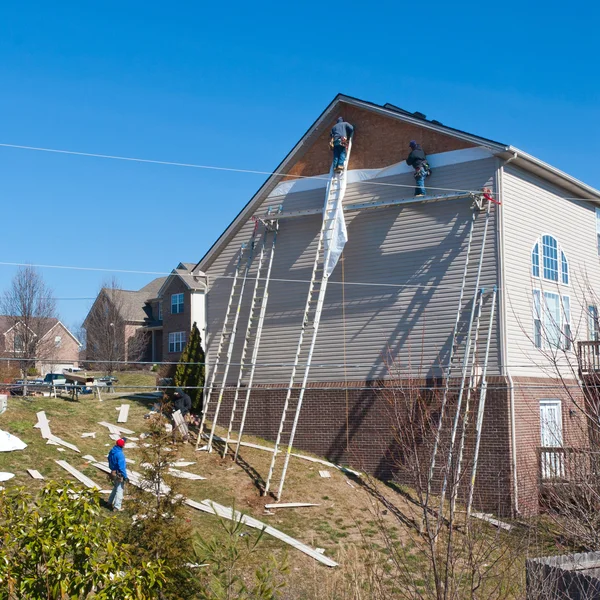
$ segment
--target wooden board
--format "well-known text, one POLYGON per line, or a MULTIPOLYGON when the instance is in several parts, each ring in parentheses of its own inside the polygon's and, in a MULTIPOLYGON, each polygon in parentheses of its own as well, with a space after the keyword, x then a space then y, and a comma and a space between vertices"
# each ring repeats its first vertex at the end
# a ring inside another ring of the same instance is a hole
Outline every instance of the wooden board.
POLYGON ((82 433, 81 436, 83 438, 94 438, 94 440, 96 436, 96 432, 90 432, 86 433, 82 433))
POLYGON ((329 471, 324 470, 320 470, 319 473, 321 478, 331 478, 331 475, 329 471))
POLYGON ((192 480, 205 480, 206 478, 196 474, 182 471, 178 469, 169 468, 168 473, 175 477, 192 480))
POLYGON ((39 471, 38 471, 34 469, 27 469, 28 472, 32 478, 40 480, 43 480, 44 478, 39 471))
POLYGON ((98 485, 66 461, 62 460, 56 460, 55 462, 60 466, 67 471, 87 487, 91 489, 96 489, 101 490, 100 486, 98 485))
POLYGON ((50 439, 49 437, 48 443, 54 443, 63 446, 72 450, 78 453, 80 453, 80 451, 75 445, 71 444, 52 434, 51 433, 50 439))
POLYGON ((106 422, 99 422, 99 424, 103 426, 108 428, 111 433, 120 433, 129 434, 133 435, 135 432, 131 430, 122 427, 106 422))
POLYGON ((189 436, 189 431, 186 423, 182 415, 180 410, 178 410, 173 413, 173 419, 175 423, 180 434, 185 438, 189 436))
POLYGON ((208 509, 212 508, 215 514, 223 518, 231 520, 239 520, 246 525, 263 531, 268 534, 292 546, 322 563, 331 567, 339 566, 336 562, 320 553, 308 546, 275 528, 259 521, 249 516, 220 505, 209 500, 205 500, 199 504, 204 504, 208 509))
POLYGON ((119 409, 119 413, 117 421, 119 423, 125 423, 127 422, 130 405, 128 404, 123 404, 119 409))
POLYGON ((307 507, 320 506, 320 504, 310 503, 275 503, 271 504, 266 504, 265 507, 266 509, 283 508, 298 508, 307 507))
POLYGON ((38 421, 34 426, 35 428, 39 428, 41 431, 42 438, 46 439, 50 438, 51 434, 49 426, 49 422, 46 416, 44 411, 41 411, 36 414, 38 421))

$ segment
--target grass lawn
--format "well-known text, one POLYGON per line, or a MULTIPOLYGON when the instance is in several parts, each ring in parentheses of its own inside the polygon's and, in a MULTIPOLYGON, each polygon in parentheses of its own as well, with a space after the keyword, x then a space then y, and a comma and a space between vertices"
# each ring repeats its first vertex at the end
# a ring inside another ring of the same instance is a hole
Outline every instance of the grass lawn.
MULTIPOLYGON (((362 562, 361 552, 369 552, 386 568, 391 561, 388 555, 390 542, 404 547, 416 573, 424 568, 419 537, 391 510, 382 510, 376 496, 385 496, 404 517, 419 519, 417 508, 391 487, 375 481, 365 485, 337 470, 292 457, 282 502, 317 502, 317 507, 265 511, 264 504, 276 502, 273 498, 261 496, 257 481, 266 479, 271 455, 267 451, 242 447, 238 465, 230 457, 222 458, 219 453, 195 452, 195 443, 172 445, 173 459, 195 461, 185 470, 207 477, 202 482, 169 477, 168 484, 191 499, 199 501, 209 499, 245 512, 315 548, 323 548, 327 556, 343 561, 362 562), (319 470, 328 470, 332 478, 320 478, 319 470)), ((102 420, 116 424, 119 406, 125 402, 130 405, 128 422, 122 426, 135 431, 135 437, 146 430, 145 416, 154 401, 122 393, 106 396, 100 401, 91 395, 81 396, 79 401, 57 398, 9 398, 8 410, 0 418, 0 428, 17 436, 29 445, 22 451, 0 453, 0 470, 14 473, 15 477, 2 485, 6 487, 19 486, 35 489, 44 483, 31 478, 25 469, 36 469, 48 480, 73 479, 55 461, 63 458, 104 488, 110 488, 107 476, 81 457, 89 454, 102 462, 114 443, 109 437, 109 430, 97 423, 102 420), (37 411, 45 411, 53 434, 77 446, 81 453, 47 444, 35 426, 37 411), (83 432, 96 432, 96 438, 81 438, 83 432)), ((291 566, 290 579, 295 589, 305 591, 289 598, 336 598, 318 590, 339 577, 341 570, 324 567, 311 558, 273 538, 264 536, 264 550, 279 555, 287 552, 291 566)), ((204 538, 220 532, 216 518, 189 508, 187 514, 190 526, 204 538)), ((153 385, 155 374, 135 372, 117 375, 126 386, 153 385)), ((125 447, 126 457, 136 461, 130 468, 139 470, 141 448, 125 447)), ((245 440, 272 447, 264 440, 249 437, 245 440)), ((119 518, 130 518, 124 512, 119 518)))

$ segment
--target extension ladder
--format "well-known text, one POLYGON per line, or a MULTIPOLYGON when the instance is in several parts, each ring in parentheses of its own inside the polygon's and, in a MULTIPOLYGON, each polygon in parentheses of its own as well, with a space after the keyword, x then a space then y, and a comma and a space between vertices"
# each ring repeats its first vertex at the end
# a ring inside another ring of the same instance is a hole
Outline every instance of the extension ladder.
MULTIPOLYGON (((474 368, 476 357, 474 351, 472 354, 472 347, 476 350, 480 322, 481 306, 483 295, 480 285, 481 275, 491 212, 491 202, 487 200, 484 226, 474 292, 467 333, 464 356, 462 361, 461 382, 452 427, 450 443, 447 459, 447 465, 442 486, 440 501, 440 507, 438 523, 438 529, 443 515, 443 506, 449 479, 453 482, 451 510, 455 502, 455 495, 457 491, 459 466, 453 469, 453 462, 456 437, 459 426, 463 399, 466 386, 469 361, 470 359, 474 368), (475 331, 472 330, 475 323, 475 331), (475 318, 477 312, 479 316, 475 318)), ((463 422, 468 421, 468 414, 465 414, 463 422)), ((469 381, 469 391, 473 382, 469 381)))
POLYGON ((465 261, 449 355, 445 375, 445 383, 436 433, 434 441, 428 477, 425 502, 427 506, 430 497, 436 462, 448 401, 452 372, 459 358, 459 337, 462 323, 461 318, 465 305, 465 294, 470 272, 473 237, 477 217, 483 209, 483 202, 487 200, 484 228, 472 299, 472 305, 467 323, 467 330, 464 353, 462 360, 462 368, 461 385, 452 431, 450 449, 448 456, 448 467, 446 471, 442 487, 438 523, 438 532, 441 525, 443 503, 448 482, 448 471, 452 464, 453 452, 466 380, 466 376, 473 338, 473 327, 481 293, 480 283, 490 215, 491 201, 485 193, 481 196, 473 196, 473 205, 468 237, 465 261))
POLYGON ((245 385, 246 393, 237 439, 234 443, 236 447, 234 457, 236 461, 244 428, 254 377, 268 299, 268 292, 278 230, 278 220, 273 220, 263 221, 264 229, 258 259, 254 286, 247 325, 241 355, 237 382, 230 417, 228 430, 223 449, 223 458, 227 454, 236 415, 237 406, 242 386, 245 385))
POLYGON ((207 447, 208 452, 212 452, 212 443, 221 405, 225 390, 233 352, 245 286, 249 270, 253 260, 256 235, 259 223, 256 219, 250 242, 241 245, 233 278, 231 291, 227 306, 218 347, 205 402, 203 408, 203 413, 195 449, 200 445, 210 406, 213 390, 219 390, 212 420, 212 425, 207 447))
POLYGON ((347 167, 350 158, 351 144, 350 140, 344 168, 340 173, 334 173, 332 166, 326 192, 326 198, 323 211, 323 220, 318 240, 316 253, 297 347, 282 413, 275 445, 263 494, 268 494, 273 479, 280 446, 287 445, 283 466, 279 479, 278 489, 275 495, 277 499, 281 498, 307 383, 316 342, 329 276, 326 271, 331 255, 331 246, 336 220, 337 211, 341 206, 345 194, 347 181, 347 167), (306 350, 307 339, 311 340, 306 350), (290 424, 290 415, 294 418, 290 424), (299 361, 302 355, 304 362, 299 361))

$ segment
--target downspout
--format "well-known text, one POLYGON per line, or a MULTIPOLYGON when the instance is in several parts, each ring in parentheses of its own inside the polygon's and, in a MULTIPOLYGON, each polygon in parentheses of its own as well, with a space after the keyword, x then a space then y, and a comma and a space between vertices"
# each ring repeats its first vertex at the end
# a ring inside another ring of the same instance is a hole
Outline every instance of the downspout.
MULTIPOLYGON (((510 428, 511 466, 513 485, 513 510, 515 515, 519 515, 519 500, 517 462, 515 399, 515 388, 513 379, 507 364, 508 352, 508 347, 506 323, 507 305, 507 298, 505 264, 504 235, 504 217, 502 208, 499 212, 499 230, 500 286, 502 303, 501 321, 502 374, 507 377, 509 386, 510 428)), ((499 165, 497 186, 499 201, 504 202, 502 179, 505 165, 517 158, 518 154, 514 151, 512 156, 499 165)))

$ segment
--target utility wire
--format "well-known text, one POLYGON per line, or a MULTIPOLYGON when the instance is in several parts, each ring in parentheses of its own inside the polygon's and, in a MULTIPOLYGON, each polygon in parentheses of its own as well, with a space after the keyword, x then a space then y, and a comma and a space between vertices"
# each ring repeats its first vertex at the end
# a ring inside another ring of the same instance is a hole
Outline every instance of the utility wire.
MULTIPOLYGON (((138 274, 166 276, 173 274, 172 272, 158 272, 138 270, 129 270, 106 268, 86 267, 63 265, 54 265, 31 263, 8 262, 0 261, 0 266, 14 266, 69 270, 117 273, 138 274)), ((375 287, 396 288, 435 288, 451 290, 460 289, 460 286, 455 286, 440 284, 385 283, 363 282, 344 281, 346 282, 329 280, 329 283, 333 285, 342 285, 375 287)), ((275 278, 271 277, 270 282, 287 283, 296 283, 311 284, 310 280, 302 279, 280 278, 275 278)), ((65 297, 63 298, 54 298, 57 300, 93 300, 97 297, 65 297)), ((233 279, 234 275, 216 275, 209 277, 213 280, 224 279, 233 279)), ((140 290, 121 290, 135 292, 140 290)), ((259 278, 261 281, 265 278, 259 278)))
MULTIPOLYGON (((270 176, 275 175, 279 175, 297 179, 308 179, 330 181, 330 176, 315 176, 293 175, 285 172, 273 171, 266 171, 207 165, 202 165, 191 163, 185 163, 112 155, 65 150, 3 143, 0 143, 0 147, 70 155, 133 162, 209 170, 249 174, 257 174, 270 176)), ((378 182, 370 180, 364 180, 356 183, 391 187, 408 188, 414 189, 414 185, 390 183, 386 182, 378 182)), ((451 192, 480 194, 482 190, 470 190, 446 188, 439 188, 428 186, 428 189, 451 192)), ((493 195, 497 195, 497 192, 488 192, 493 195)))

